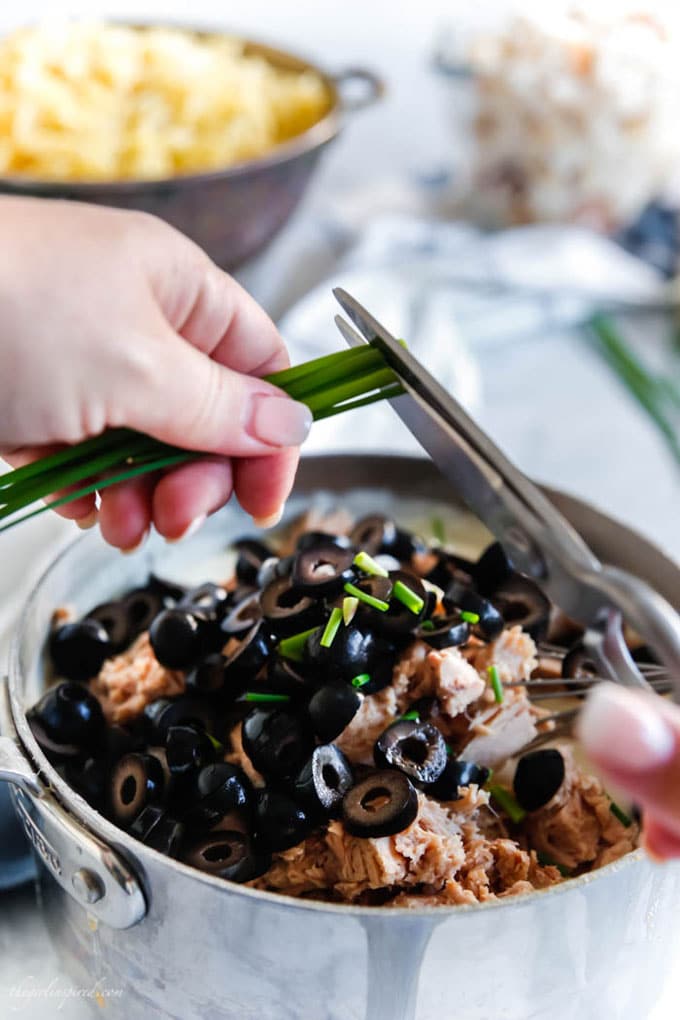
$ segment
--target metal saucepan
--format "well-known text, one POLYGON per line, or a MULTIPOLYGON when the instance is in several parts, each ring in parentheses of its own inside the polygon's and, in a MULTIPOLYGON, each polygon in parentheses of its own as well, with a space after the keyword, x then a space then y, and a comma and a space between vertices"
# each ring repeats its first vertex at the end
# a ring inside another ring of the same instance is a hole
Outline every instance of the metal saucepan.
MULTIPOLYGON (((234 269, 263 249, 289 219, 309 183, 322 151, 339 134, 347 115, 372 104, 384 93, 384 83, 373 72, 363 68, 352 68, 333 74, 291 53, 245 39, 245 54, 262 56, 277 68, 296 71, 312 70, 324 80, 330 96, 330 108, 325 116, 303 133, 278 146, 266 155, 220 170, 176 176, 160 180, 127 180, 58 182, 17 175, 0 177, 0 193, 75 200, 152 213, 167 221, 194 240, 222 267, 234 269)), ((191 26, 182 26, 208 36, 191 26)))
MULTIPOLYGON (((107 1017, 131 1019, 153 1017, 195 1020, 488 1020, 631 1018, 648 1015, 679 948, 680 870, 655 866, 640 852, 552 889, 480 906, 416 911, 331 905, 250 890, 207 876, 143 846, 95 812, 59 778, 34 741, 24 715, 44 687, 42 654, 53 608, 68 601, 81 611, 143 581, 152 565, 169 572, 213 556, 252 524, 232 505, 210 520, 196 537, 171 549, 158 539, 132 557, 120 557, 92 533, 77 540, 47 571, 24 608, 11 652, 8 683, 0 686, 3 705, 0 776, 13 782, 16 806, 40 864, 45 918, 64 965, 75 981, 89 989, 95 982, 107 1000, 107 1017)), ((389 507, 407 521, 413 519, 408 500, 442 501, 456 508, 450 489, 430 462, 413 457, 340 456, 303 459, 289 513, 300 513, 321 490, 356 512, 389 507)), ((558 506, 603 559, 641 575, 680 609, 680 577, 677 567, 646 541, 610 519, 566 495, 550 493, 558 506)))

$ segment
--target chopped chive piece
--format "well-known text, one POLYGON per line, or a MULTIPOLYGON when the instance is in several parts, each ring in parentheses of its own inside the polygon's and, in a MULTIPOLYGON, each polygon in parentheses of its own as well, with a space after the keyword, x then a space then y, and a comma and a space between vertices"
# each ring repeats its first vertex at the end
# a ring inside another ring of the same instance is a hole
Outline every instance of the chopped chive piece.
POLYGON ((361 550, 354 558, 353 563, 362 571, 370 575, 382 577, 389 577, 388 572, 367 553, 361 550))
POLYGON ((537 861, 543 866, 548 866, 555 867, 563 877, 570 877, 571 873, 570 869, 560 864, 550 857, 550 856, 539 851, 537 854, 537 861))
POLYGON ((435 631, 435 625, 432 620, 425 620, 421 625, 421 629, 427 631, 435 631))
POLYGON ((308 639, 318 628, 315 627, 282 639, 277 646, 277 651, 283 656, 294 661, 299 662, 303 662, 303 654, 305 645, 308 639))
POLYGON ((343 599, 342 611, 344 626, 349 626, 353 619, 359 605, 359 601, 358 597, 348 596, 343 599))
POLYGON ((487 766, 488 772, 489 773, 485 783, 484 782, 484 786, 488 791, 492 779, 494 774, 494 770, 490 767, 487 766))
POLYGON ((434 516, 431 521, 431 531, 432 535, 440 545, 444 545, 446 540, 446 536, 444 524, 440 517, 434 516))
POLYGON ((392 591, 393 596, 404 605, 413 613, 416 615, 420 613, 424 606, 424 600, 405 584, 401 581, 397 580, 394 585, 392 591))
POLYGON ((633 824, 633 819, 625 813, 621 807, 612 800, 610 804, 610 812, 627 828, 633 824))
POLYGON ((419 722, 420 720, 419 712, 415 708, 401 715, 400 719, 404 721, 415 721, 419 722))
POLYGON ((360 688, 364 686, 369 683, 371 679, 370 674, 364 673, 366 674, 360 674, 354 677, 351 681, 351 685, 355 688, 360 688))
POLYGON ((471 611, 462 610, 460 613, 461 619, 470 624, 476 624, 479 622, 480 618, 479 614, 471 611))
POLYGON ((445 746, 447 754, 447 756, 451 756, 454 753, 453 748, 449 743, 446 743, 445 746))
POLYGON ((213 747, 219 754, 224 754, 224 748, 222 744, 213 736, 207 731, 204 731, 206 736, 207 736, 213 747))
POLYGON ((261 692, 256 692, 248 691, 243 696, 243 700, 247 702, 260 703, 280 703, 290 701, 290 696, 285 694, 281 694, 261 692))
POLYGON ((332 609, 330 617, 324 629, 320 643, 322 647, 327 648, 331 647, 342 621, 343 614, 341 609, 336 607, 332 609))
POLYGON ((527 813, 519 804, 512 793, 504 788, 496 784, 491 784, 486 786, 490 794, 509 817, 513 823, 518 824, 525 818, 527 813))
POLYGON ((499 675, 497 665, 491 665, 487 670, 491 687, 492 687, 496 702, 499 704, 503 703, 504 697, 503 687, 499 675))
POLYGON ((344 591, 349 595, 368 605, 373 608, 385 613, 389 608, 389 603, 374 597, 348 582, 344 586, 344 591))

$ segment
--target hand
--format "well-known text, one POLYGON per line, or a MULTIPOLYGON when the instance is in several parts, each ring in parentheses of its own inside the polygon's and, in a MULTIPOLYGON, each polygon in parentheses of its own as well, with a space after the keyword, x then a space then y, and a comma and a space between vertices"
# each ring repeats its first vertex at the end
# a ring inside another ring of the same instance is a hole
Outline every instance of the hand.
MULTIPOLYGON (((127 426, 169 443, 215 456, 153 477, 144 476, 102 491, 98 517, 104 537, 114 545, 127 550, 142 542, 151 524, 166 538, 178 538, 226 502, 234 490, 243 508, 262 522, 272 523, 290 491, 298 456, 297 447, 310 431, 311 412, 259 377, 288 366, 286 350, 272 322, 248 295, 188 239, 155 217, 80 204, 4 197, 0 201, 0 454, 16 467, 65 444, 72 444, 112 427, 127 426)), ((58 512, 85 525, 96 519, 93 495, 62 506, 58 512)))
POLYGON ((586 752, 608 781, 627 793, 643 811, 645 845, 652 856, 658 859, 680 857, 680 708, 655 695, 631 690, 614 684, 604 683, 597 685, 586 701, 579 724, 578 734, 586 752))

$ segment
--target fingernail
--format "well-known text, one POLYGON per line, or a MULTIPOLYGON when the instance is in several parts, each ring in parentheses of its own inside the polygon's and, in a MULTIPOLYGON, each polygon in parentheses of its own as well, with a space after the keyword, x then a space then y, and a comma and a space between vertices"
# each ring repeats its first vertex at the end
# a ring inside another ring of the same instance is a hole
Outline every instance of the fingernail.
POLYGON ((249 435, 261 442, 277 447, 296 446, 302 444, 308 435, 312 424, 312 413, 306 405, 288 398, 261 394, 257 394, 251 400, 250 408, 245 427, 249 435))
POLYGON ((253 517, 253 523, 257 528, 266 529, 276 526, 280 521, 283 515, 284 509, 283 505, 270 515, 263 517, 253 517))
POLYGON ((123 555, 130 555, 136 552, 143 546, 147 539, 149 534, 148 528, 143 534, 139 540, 135 545, 125 548, 121 548, 120 551, 123 555))
POLYGON ((174 544, 190 537, 196 533, 202 526, 205 522, 207 518, 207 514, 203 514, 196 517, 181 534, 166 539, 167 544, 174 544))
POLYGON ((97 524, 98 518, 98 512, 95 508, 87 515, 75 520, 76 526, 82 530, 89 530, 97 524))
POLYGON ((585 748, 601 764, 617 770, 630 772, 651 770, 666 764, 673 755, 675 747, 675 735, 660 713, 655 711, 652 703, 646 698, 609 683, 600 683, 590 694, 582 711, 578 729, 578 734, 585 748))

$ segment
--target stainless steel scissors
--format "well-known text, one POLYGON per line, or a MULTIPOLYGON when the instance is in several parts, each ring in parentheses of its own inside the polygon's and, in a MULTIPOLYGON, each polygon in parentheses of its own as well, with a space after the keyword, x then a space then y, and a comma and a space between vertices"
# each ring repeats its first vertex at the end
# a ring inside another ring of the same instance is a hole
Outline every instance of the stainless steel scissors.
POLYGON ((347 343, 354 346, 370 343, 380 350, 400 381, 405 393, 390 399, 392 407, 453 486, 459 496, 500 541, 517 570, 531 577, 554 603, 586 629, 583 642, 600 675, 627 686, 651 689, 627 649, 621 622, 625 620, 645 641, 673 677, 675 701, 680 702, 680 617, 669 603, 648 585, 627 572, 602 563, 545 495, 508 459, 457 402, 398 340, 347 292, 337 287, 333 293, 355 328, 340 315, 334 319, 347 343))

